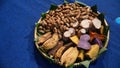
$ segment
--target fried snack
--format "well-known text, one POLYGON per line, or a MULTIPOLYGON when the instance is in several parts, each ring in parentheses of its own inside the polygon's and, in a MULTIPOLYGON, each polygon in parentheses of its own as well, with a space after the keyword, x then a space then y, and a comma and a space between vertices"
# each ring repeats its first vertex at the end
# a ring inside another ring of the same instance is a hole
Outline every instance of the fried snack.
POLYGON ((58 62, 60 58, 64 52, 65 51, 74 43, 69 43, 63 46, 58 49, 55 55, 55 58, 58 62))
POLYGON ((94 59, 95 59, 98 54, 99 50, 99 48, 100 48, 98 44, 93 44, 95 45, 91 45, 91 48, 86 54, 89 58, 94 59))
POLYGON ((78 45, 79 40, 77 36, 75 35, 71 37, 70 36, 71 41, 77 45, 78 45))
POLYGON ((43 43, 42 47, 46 50, 48 50, 54 48, 57 44, 59 40, 58 34, 56 33, 54 33, 52 37, 52 38, 49 39, 43 43))
POLYGON ((55 55, 55 54, 59 48, 63 46, 63 41, 59 41, 57 45, 47 53, 52 57, 56 56, 55 55))
POLYGON ((51 36, 51 32, 47 32, 49 33, 46 33, 40 37, 38 38, 38 42, 36 43, 40 44, 44 42, 49 39, 52 35, 51 36))
POLYGON ((75 47, 69 47, 71 48, 67 49, 61 57, 60 61, 60 65, 61 63, 63 65, 64 63, 66 67, 67 67, 75 62, 79 53, 78 49, 75 47))

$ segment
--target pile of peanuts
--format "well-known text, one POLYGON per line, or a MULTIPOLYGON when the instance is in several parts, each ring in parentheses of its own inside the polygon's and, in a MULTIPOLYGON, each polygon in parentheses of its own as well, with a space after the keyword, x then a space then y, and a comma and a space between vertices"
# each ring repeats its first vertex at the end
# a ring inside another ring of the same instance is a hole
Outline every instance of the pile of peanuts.
POLYGON ((79 36, 81 32, 79 31, 83 28, 82 27, 80 24, 82 20, 87 19, 91 20, 98 16, 98 14, 93 12, 92 11, 90 7, 86 6, 84 6, 84 7, 80 5, 77 3, 71 3, 67 4, 59 5, 57 9, 55 10, 51 10, 46 14, 46 18, 40 21, 40 26, 38 27, 38 31, 42 33, 43 33, 49 32, 58 33, 60 38, 62 38, 62 33, 63 33, 69 29, 69 28, 73 27, 75 30, 75 34, 76 32, 79 36))

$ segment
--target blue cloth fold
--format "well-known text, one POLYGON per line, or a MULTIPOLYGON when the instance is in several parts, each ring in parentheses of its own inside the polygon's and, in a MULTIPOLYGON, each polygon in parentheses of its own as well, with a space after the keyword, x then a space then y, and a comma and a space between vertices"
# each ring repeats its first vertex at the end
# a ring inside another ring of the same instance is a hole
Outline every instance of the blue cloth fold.
MULTIPOLYGON (((58 5, 64 2, 63 0, 0 0, 0 68, 63 68, 58 65, 54 64, 51 63, 47 60, 39 53, 34 44, 34 30, 35 24, 39 19, 42 12, 46 12, 49 8, 51 3, 52 4, 56 4, 58 5)), ((119 35, 120 29, 120 24, 118 24, 115 22, 115 18, 120 17, 120 0, 77 0, 83 2, 91 6, 97 4, 98 8, 98 9, 100 12, 104 12, 106 16, 105 17, 107 21, 110 26, 110 40, 108 46, 108 50, 102 55, 93 63, 91 63, 90 68, 120 68, 120 33, 119 35)), ((74 0, 67 0, 70 2, 74 2, 74 0)))

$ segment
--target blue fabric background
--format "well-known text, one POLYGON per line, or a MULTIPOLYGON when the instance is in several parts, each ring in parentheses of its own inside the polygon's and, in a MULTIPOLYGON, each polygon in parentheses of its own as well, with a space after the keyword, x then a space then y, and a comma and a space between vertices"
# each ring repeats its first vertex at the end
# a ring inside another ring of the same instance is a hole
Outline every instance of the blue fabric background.
MULTIPOLYGON (((47 11, 49 8, 51 3, 52 4, 58 4, 56 5, 63 3, 63 0, 0 0, 0 68, 62 68, 57 65, 49 63, 48 60, 47 60, 42 56, 40 54, 36 48, 34 44, 34 36, 33 38, 35 23, 36 22, 39 20, 40 16, 41 13, 47 11)), ((120 34, 119 36, 120 30, 120 24, 115 23, 115 18, 120 16, 120 0, 78 0, 85 3, 91 6, 96 4, 98 5, 98 9, 100 12, 104 12, 106 14, 106 18, 110 26, 110 39, 108 47, 108 51, 103 54, 103 55, 99 57, 100 58, 90 65, 90 68, 120 68, 120 34)), ((74 0, 69 0, 69 2, 74 2, 74 0)))

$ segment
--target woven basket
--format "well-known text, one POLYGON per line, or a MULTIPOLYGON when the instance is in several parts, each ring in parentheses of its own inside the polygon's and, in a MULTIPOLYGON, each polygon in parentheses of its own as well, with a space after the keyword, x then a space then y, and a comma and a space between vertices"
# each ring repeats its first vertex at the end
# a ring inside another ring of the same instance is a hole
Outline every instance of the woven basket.
MULTIPOLYGON (((38 42, 35 42, 35 44, 40 53, 46 58, 54 63, 60 64, 57 62, 46 54, 42 48, 36 43, 38 42)), ((106 37, 107 35, 107 37, 105 41, 107 42, 104 43, 104 47, 102 48, 106 48, 108 45, 109 40, 110 30, 108 30, 106 37)), ((37 27, 35 27, 34 34, 34 35, 35 40, 38 36, 37 35, 37 27)), ((79 63, 75 63, 74 62, 73 67, 75 66, 77 66, 81 65, 81 62, 77 62, 79 63)), ((108 24, 106 20, 104 19, 105 26, 108 26, 108 24)), ((80 2, 80 4, 87 6, 86 4, 80 2)), ((38 22, 39 24, 41 21, 41 17, 38 22)), ((91 62, 96 60, 97 59, 92 59, 91 62)), ((99 12, 98 11, 98 13, 99 13, 99 12)))

